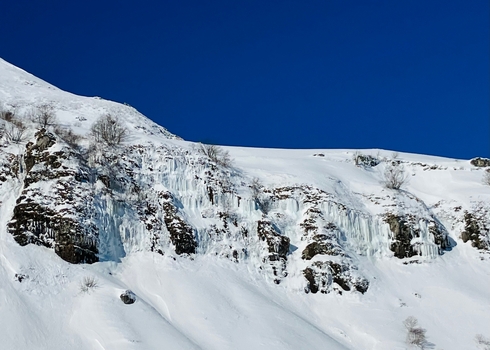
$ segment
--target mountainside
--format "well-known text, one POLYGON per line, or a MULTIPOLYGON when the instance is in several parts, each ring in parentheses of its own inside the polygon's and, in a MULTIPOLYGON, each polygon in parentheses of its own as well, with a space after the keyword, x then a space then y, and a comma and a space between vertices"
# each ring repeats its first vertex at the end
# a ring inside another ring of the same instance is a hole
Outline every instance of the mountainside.
POLYGON ((378 150, 289 150, 210 146, 184 141, 130 107, 95 97, 83 97, 67 93, 0 59, 0 331, 6 349, 232 349, 407 349, 405 319, 413 315, 427 331, 426 349, 483 349, 490 330, 490 186, 484 182, 489 179, 490 159, 459 160, 378 150), (474 338, 482 333, 480 345, 474 338))

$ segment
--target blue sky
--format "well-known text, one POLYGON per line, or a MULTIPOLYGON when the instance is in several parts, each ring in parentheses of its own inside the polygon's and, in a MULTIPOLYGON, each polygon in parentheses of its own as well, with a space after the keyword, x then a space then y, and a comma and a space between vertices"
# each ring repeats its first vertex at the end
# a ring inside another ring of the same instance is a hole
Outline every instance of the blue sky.
POLYGON ((185 139, 227 145, 286 148, 379 148, 460 158, 490 155, 489 2, 484 0, 464 1, 414 0, 262 1, 101 1, 42 1, 9 0, 0 4, 0 57, 65 90, 83 95, 96 96, 130 104, 152 119, 185 139))

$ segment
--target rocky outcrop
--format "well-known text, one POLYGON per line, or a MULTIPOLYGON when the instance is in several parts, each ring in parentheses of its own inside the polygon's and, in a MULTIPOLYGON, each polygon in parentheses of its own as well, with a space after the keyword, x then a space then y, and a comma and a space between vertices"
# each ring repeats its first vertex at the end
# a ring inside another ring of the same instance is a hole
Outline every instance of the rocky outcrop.
POLYGON ((257 234, 260 240, 266 243, 266 245, 268 252, 268 256, 264 259, 264 263, 268 263, 272 269, 275 283, 279 284, 282 278, 287 276, 286 267, 287 259, 287 255, 289 251, 290 243, 290 239, 287 237, 280 234, 271 222, 263 220, 257 222, 257 234))
POLYGON ((25 168, 24 189, 15 206, 12 219, 8 225, 9 231, 20 245, 33 244, 41 245, 52 248, 63 259, 72 263, 92 263, 98 261, 97 241, 98 231, 95 225, 87 219, 92 216, 90 205, 93 199, 90 187, 86 183, 88 171, 84 165, 81 157, 68 148, 60 150, 51 150, 56 143, 56 137, 43 129, 36 133, 36 141, 27 144, 24 159, 25 168))
POLYGON ((475 212, 471 213, 467 211, 464 212, 464 229, 461 234, 461 238, 465 243, 471 240, 471 245, 476 248, 480 250, 490 251, 490 226, 487 225, 489 220, 488 217, 488 213, 482 208, 475 212))
POLYGON ((374 167, 378 165, 381 161, 376 157, 359 153, 354 155, 354 163, 358 166, 370 167, 374 167))
POLYGON ((478 167, 490 167, 490 159, 486 158, 477 157, 472 159, 471 158, 470 162, 473 166, 478 167))
POLYGON ((316 261, 303 271, 304 276, 308 282, 305 288, 305 293, 315 293, 319 292, 324 293, 328 293, 332 290, 341 293, 344 291, 350 291, 354 290, 363 294, 368 290, 369 284, 365 278, 354 275, 355 268, 354 270, 351 265, 341 264, 331 261, 316 261))
POLYGON ((197 245, 193 228, 183 220, 181 216, 178 213, 177 209, 172 202, 172 195, 167 192, 161 194, 160 198, 164 213, 164 221, 172 242, 175 247, 175 252, 178 254, 195 254, 197 245))
POLYGON ((396 257, 401 259, 408 258, 418 255, 422 255, 421 246, 421 242, 417 239, 421 237, 421 233, 420 222, 422 221, 428 228, 428 232, 432 236, 428 239, 437 246, 438 252, 440 255, 445 249, 450 248, 449 239, 443 226, 433 219, 429 220, 419 218, 414 215, 407 214, 403 215, 396 215, 392 213, 388 213, 384 215, 384 221, 388 224, 393 235, 390 249, 396 257))
POLYGON ((10 232, 18 244, 23 245, 32 244, 42 245, 50 248, 54 248, 56 254, 66 261, 73 263, 92 263, 98 261, 97 252, 96 240, 90 237, 95 237, 95 227, 82 227, 79 223, 72 219, 64 216, 44 206, 31 202, 25 202, 21 200, 14 209, 14 215, 8 226, 10 232), (87 233, 87 229, 91 229, 93 232, 87 233))
POLYGON ((406 220, 402 217, 391 214, 387 214, 385 217, 385 221, 389 224, 391 232, 393 233, 393 240, 390 246, 390 248, 394 253, 395 256, 401 259, 404 258, 411 257, 417 254, 417 253, 411 243, 412 238, 416 237, 416 232, 413 232, 411 227, 406 220))

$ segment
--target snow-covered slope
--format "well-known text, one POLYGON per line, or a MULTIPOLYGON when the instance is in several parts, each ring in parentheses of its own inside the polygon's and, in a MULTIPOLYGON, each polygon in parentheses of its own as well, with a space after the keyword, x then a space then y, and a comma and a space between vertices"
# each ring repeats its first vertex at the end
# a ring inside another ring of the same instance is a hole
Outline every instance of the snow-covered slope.
POLYGON ((209 155, 210 149, 180 139, 128 106, 96 98, 81 97, 63 91, 0 59, 0 105, 4 112, 0 127, 5 132, 0 144, 0 332, 6 349, 368 349, 406 349, 404 319, 413 315, 427 331, 427 346, 439 349, 476 349, 475 334, 490 337, 490 276, 489 229, 490 187, 482 182, 486 170, 467 161, 378 150, 293 150, 217 147, 217 156, 209 155), (129 133, 122 143, 112 147, 96 141, 90 131, 93 123, 110 113, 129 133), (401 189, 386 188, 388 171, 403 173, 401 189), (46 107, 57 119, 42 128, 35 117, 46 107), (124 305, 119 295, 129 289, 137 296, 135 304, 124 305), (17 141, 5 134, 21 128, 24 134, 17 141), (82 288, 92 279, 98 286, 82 288))

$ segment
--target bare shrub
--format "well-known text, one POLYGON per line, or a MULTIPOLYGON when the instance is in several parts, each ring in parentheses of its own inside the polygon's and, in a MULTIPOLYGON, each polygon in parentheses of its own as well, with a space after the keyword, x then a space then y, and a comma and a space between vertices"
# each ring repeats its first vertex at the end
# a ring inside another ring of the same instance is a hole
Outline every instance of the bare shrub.
POLYGON ((352 159, 355 165, 358 166, 359 166, 359 157, 361 154, 361 152, 359 151, 355 151, 352 157, 352 159))
POLYGON ((0 109, 0 119, 2 119, 9 122, 12 122, 13 119, 15 119, 15 113, 11 111, 0 109))
POLYGON ((4 127, 3 134, 7 142, 15 143, 17 144, 23 142, 25 139, 26 134, 25 136, 26 127, 20 122, 16 122, 18 123, 12 123, 4 127))
POLYGON ((257 207, 265 214, 267 214, 270 210, 272 206, 272 202, 270 198, 266 196, 262 189, 264 187, 260 180, 261 179, 254 177, 256 178, 253 178, 251 183, 249 187, 250 187, 251 195, 252 199, 254 200, 257 207))
POLYGON ((88 277, 84 277, 80 284, 80 291, 84 293, 86 293, 99 287, 98 283, 95 277, 93 276, 86 276, 88 277))
POLYGON ((384 184, 386 188, 398 190, 407 180, 407 175, 403 166, 398 162, 392 162, 386 166, 384 173, 384 184))
POLYGON ((75 134, 71 128, 64 128, 60 126, 56 126, 53 131, 64 141, 69 145, 75 148, 79 148, 79 142, 81 138, 81 136, 77 134, 75 134))
POLYGON ((45 104, 41 105, 36 109, 31 112, 31 118, 33 122, 37 123, 40 127, 45 128, 50 125, 53 125, 57 123, 57 122, 54 110, 52 106, 48 104, 45 104))
POLYGON ((428 344, 425 333, 426 333, 426 330, 418 326, 418 321, 415 317, 411 316, 405 319, 403 323, 407 331, 406 344, 413 345, 418 347, 421 349, 425 349, 426 345, 428 344))
POLYGON ((488 185, 490 186, 490 169, 486 169, 483 175, 482 180, 483 184, 488 185))
POLYGON ((197 149, 200 153, 208 157, 212 161, 217 164, 225 168, 231 168, 233 161, 230 156, 228 151, 224 150, 218 146, 214 145, 204 144, 200 143, 197 149))
POLYGON ((490 350, 490 339, 483 336, 484 335, 478 334, 475 337, 475 341, 476 343, 481 349, 486 350, 490 350))
POLYGON ((110 114, 106 114, 98 119, 91 127, 91 133, 94 137, 97 143, 104 143, 109 146, 117 146, 126 139, 128 135, 128 131, 118 119, 110 114))
POLYGON ((252 199, 257 200, 258 200, 260 194, 263 187, 263 185, 258 177, 254 177, 250 185, 250 188, 252 199))
POLYGON ((7 142, 19 143, 25 140, 25 134, 26 128, 22 121, 16 118, 15 112, 9 111, 4 109, 0 107, 0 118, 8 122, 3 124, 0 131, 0 137, 4 137, 7 142))

